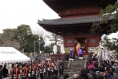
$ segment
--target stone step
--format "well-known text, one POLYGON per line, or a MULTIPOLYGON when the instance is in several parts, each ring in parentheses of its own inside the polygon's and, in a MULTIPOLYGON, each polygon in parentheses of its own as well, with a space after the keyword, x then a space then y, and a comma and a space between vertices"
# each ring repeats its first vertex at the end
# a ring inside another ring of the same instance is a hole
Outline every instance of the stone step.
POLYGON ((69 65, 74 66, 82 66, 86 63, 85 62, 83 63, 72 63, 69 65))
POLYGON ((64 72, 69 72, 74 71, 72 72, 81 71, 82 68, 76 68, 78 69, 75 68, 73 69, 64 69, 64 72))
POLYGON ((67 69, 64 69, 64 72, 69 72, 73 71, 74 72, 79 71, 84 67, 71 67, 67 69))
POLYGON ((70 69, 75 70, 80 70, 85 67, 70 67, 70 69))
MULTIPOLYGON (((69 76, 69 79, 73 79, 72 75, 70 78, 69 76)), ((62 77, 58 78, 61 79, 65 79, 62 77)))
POLYGON ((79 60, 81 59, 75 59, 77 60, 73 60, 73 62, 82 62, 86 60, 84 59, 79 60))
MULTIPOLYGON (((67 72, 63 74, 68 74, 69 76, 69 77, 73 77, 74 74, 79 74, 79 72, 67 72)), ((63 77, 63 75, 61 75, 60 74, 59 79, 61 78, 62 79, 63 77)), ((69 79, 70 79, 71 78, 69 78, 69 79)))
POLYGON ((84 63, 82 64, 70 64, 71 67, 82 67, 86 64, 84 63))
POLYGON ((84 61, 82 62, 69 62, 72 64, 78 64, 76 65, 80 64, 84 64, 86 62, 84 61))
POLYGON ((78 57, 76 58, 75 59, 73 62, 70 62, 70 68, 68 68, 68 65, 69 61, 66 61, 64 64, 64 73, 66 73, 70 76, 73 76, 73 74, 77 74, 81 72, 79 71, 84 67, 86 60, 87 59, 82 59, 81 61, 78 57))
POLYGON ((74 61, 69 63, 84 63, 85 61, 86 60, 82 61, 74 61))
POLYGON ((78 72, 82 69, 70 69, 68 70, 64 70, 64 72, 78 72))

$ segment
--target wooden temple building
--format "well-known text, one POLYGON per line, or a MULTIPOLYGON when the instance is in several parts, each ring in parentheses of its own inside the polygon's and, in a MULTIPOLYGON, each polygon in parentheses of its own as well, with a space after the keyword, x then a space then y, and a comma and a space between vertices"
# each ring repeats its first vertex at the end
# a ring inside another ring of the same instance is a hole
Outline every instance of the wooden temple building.
POLYGON ((46 30, 48 31, 62 36, 64 40, 64 44, 65 50, 67 53, 70 48, 76 49, 75 48, 78 42, 82 45, 81 46, 85 48, 85 52, 88 53, 90 48, 94 47, 99 46, 100 39, 102 34, 105 34, 109 28, 108 26, 103 24, 103 25, 100 26, 100 29, 93 29, 96 31, 91 31, 93 30, 92 27, 94 22, 98 22, 102 21, 103 17, 100 15, 100 11, 106 7, 106 6, 110 4, 114 4, 117 0, 43 0, 46 4, 60 16, 60 18, 56 19, 48 20, 44 19, 42 20, 38 20, 38 24, 46 30))

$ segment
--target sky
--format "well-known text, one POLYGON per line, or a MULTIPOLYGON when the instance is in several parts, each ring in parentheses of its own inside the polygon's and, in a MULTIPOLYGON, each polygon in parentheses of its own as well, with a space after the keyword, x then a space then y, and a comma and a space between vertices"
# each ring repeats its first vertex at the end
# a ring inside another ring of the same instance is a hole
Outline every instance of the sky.
POLYGON ((9 28, 13 29, 11 28, 16 28, 20 25, 22 24, 26 24, 30 26, 33 32, 34 31, 39 32, 43 29, 37 24, 39 18, 39 20, 46 19, 52 19, 59 18, 58 14, 57 14, 50 8, 41 0, 0 0, 0 33, 4 32, 1 30, 9 28))
MULTIPOLYGON (((22 24, 26 24, 30 26, 33 32, 38 33, 43 33, 42 30, 42 28, 37 24, 38 20, 39 18, 39 20, 46 19, 52 19, 59 18, 58 14, 57 14, 50 8, 41 0, 0 0, 0 32, 1 34, 3 29, 12 28, 10 29, 14 28, 18 28, 16 27, 22 24)), ((118 33, 116 34, 114 34, 110 35, 110 38, 115 37, 117 35, 118 37, 118 33)))

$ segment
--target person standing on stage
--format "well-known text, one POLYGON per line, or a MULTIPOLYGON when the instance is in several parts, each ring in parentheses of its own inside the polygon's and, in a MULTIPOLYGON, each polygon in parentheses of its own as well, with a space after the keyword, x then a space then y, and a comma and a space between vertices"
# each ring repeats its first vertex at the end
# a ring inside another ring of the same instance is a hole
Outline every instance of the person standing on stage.
POLYGON ((81 48, 79 49, 78 50, 79 59, 83 59, 83 49, 81 48))
POLYGON ((81 47, 80 43, 78 43, 76 47, 76 51, 75 55, 78 56, 78 52, 81 47))
POLYGON ((72 62, 75 58, 75 55, 73 49, 70 49, 69 55, 70 53, 69 61, 72 60, 72 62))

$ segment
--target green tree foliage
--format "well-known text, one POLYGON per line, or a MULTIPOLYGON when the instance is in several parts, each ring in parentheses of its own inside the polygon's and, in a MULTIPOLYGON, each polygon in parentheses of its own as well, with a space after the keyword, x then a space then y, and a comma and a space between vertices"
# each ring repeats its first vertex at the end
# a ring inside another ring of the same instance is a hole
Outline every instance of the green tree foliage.
MULTIPOLYGON (((38 41, 39 37, 40 36, 34 35, 28 35, 26 39, 27 42, 25 46, 24 44, 24 51, 27 52, 34 52, 34 41, 38 41)), ((39 52, 39 45, 36 44, 35 49, 36 52, 39 52)))
POLYGON ((36 42, 38 43, 35 44, 36 45, 35 48, 35 52, 39 52, 39 47, 40 45, 40 50, 43 51, 44 51, 44 44, 45 44, 42 37, 40 35, 40 40, 39 40, 39 36, 37 35, 33 35, 32 33, 29 25, 21 25, 19 26, 15 29, 5 29, 4 28, 3 33, 0 34, 0 46, 6 46, 15 47, 17 49, 21 50, 23 52, 28 52, 26 53, 30 52, 34 52, 34 46, 34 41, 38 41, 41 43, 36 42))
POLYGON ((115 50, 118 54, 118 45, 117 42, 118 44, 118 39, 113 40, 115 39, 113 37, 113 39, 109 39, 106 37, 105 36, 104 41, 101 41, 101 42, 103 46, 108 48, 110 50, 115 50), (112 42, 110 41, 112 40, 112 42))
MULTIPOLYGON (((108 32, 108 33, 112 33, 118 31, 118 2, 117 2, 113 5, 109 5, 99 13, 103 16, 103 20, 102 21, 98 23, 94 23, 93 26, 94 28, 94 25, 96 29, 99 29, 101 25, 105 24, 106 25, 110 27, 110 28, 107 27, 106 30, 108 28, 109 29, 108 32), (112 20, 109 19, 112 18, 112 20)), ((102 30, 102 29, 101 28, 101 30, 102 30)))
MULTIPOLYGON (((39 41, 35 41, 35 49, 34 47, 35 51, 35 52, 44 51, 44 45, 45 43, 41 35, 39 38, 39 41)), ((37 52, 37 54, 38 54, 38 53, 37 52)))
POLYGON ((48 35, 45 36, 50 40, 50 41, 56 45, 58 45, 56 44, 62 40, 62 37, 59 35, 52 33, 48 35))
POLYGON ((53 38, 52 41, 55 41, 55 45, 57 45, 57 42, 61 41, 59 40, 63 38, 59 35, 55 35, 57 34, 52 33, 53 38))
POLYGON ((52 53, 52 50, 50 46, 46 46, 44 49, 44 52, 47 53, 52 53))
POLYGON ((6 45, 4 46, 12 46, 13 43, 16 43, 16 29, 4 29, 2 35, 1 33, 1 38, 2 42, 6 45))
MULTIPOLYGON (((31 31, 31 29, 29 25, 21 25, 17 27, 17 40, 19 41, 20 45, 20 50, 24 50, 24 52, 33 52, 34 50, 34 41, 39 41, 39 36, 37 35, 33 35, 31 31)), ((37 46, 36 47, 37 49, 37 46)))
POLYGON ((44 51, 44 45, 45 43, 42 37, 40 35, 39 39, 40 37, 40 51, 44 51))
POLYGON ((2 34, 0 34, 0 45, 4 43, 3 42, 2 34))

